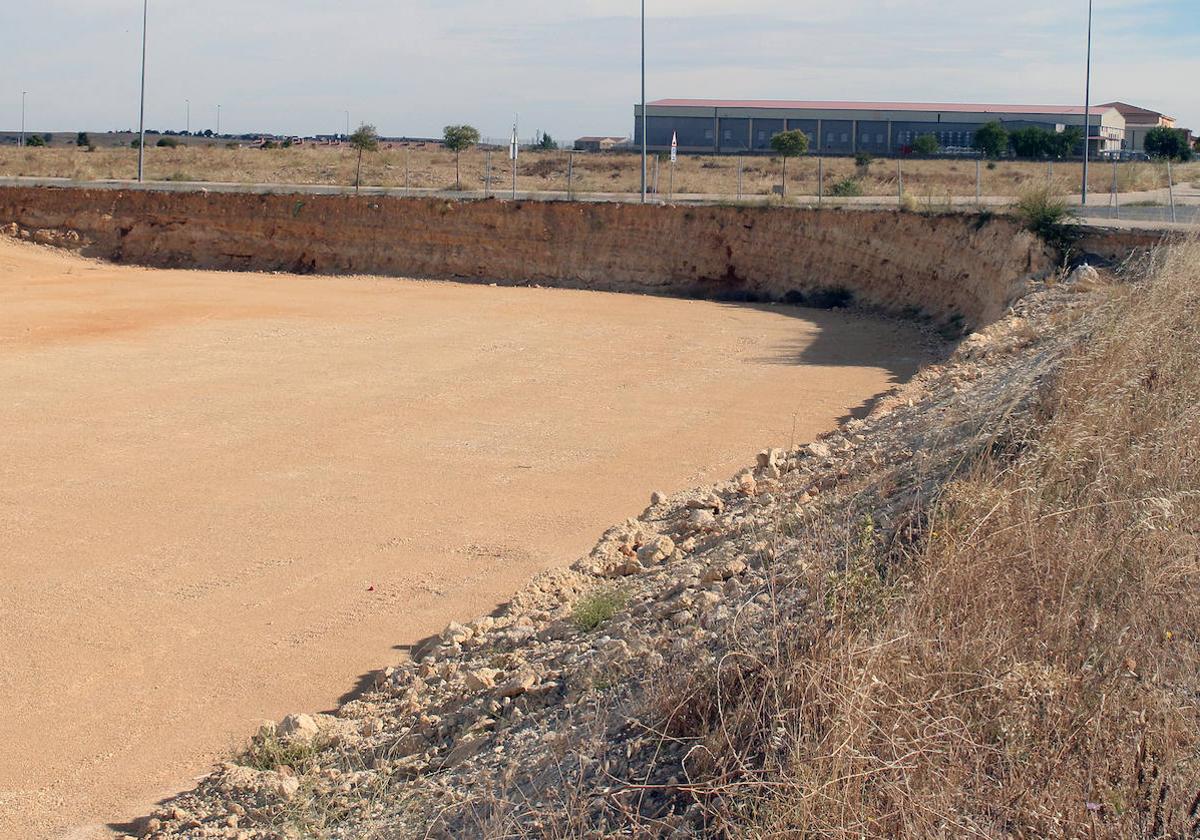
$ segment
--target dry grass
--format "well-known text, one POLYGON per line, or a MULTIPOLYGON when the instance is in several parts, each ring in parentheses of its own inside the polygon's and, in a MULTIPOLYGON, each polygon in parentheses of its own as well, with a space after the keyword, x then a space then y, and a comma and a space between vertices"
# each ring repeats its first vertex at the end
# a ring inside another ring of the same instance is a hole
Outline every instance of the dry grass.
POLYGON ((903 548, 885 547, 868 519, 807 541, 811 613, 785 623, 768 655, 727 657, 716 677, 695 678, 684 706, 677 689, 661 701, 672 708, 671 734, 700 740, 687 761, 691 789, 706 806, 713 836, 791 838, 1180 838, 1200 836, 1200 435, 1200 357, 1200 243, 1194 241, 1160 252, 1147 282, 1094 292, 1096 303, 1075 325, 1074 352, 1019 423, 991 422, 998 429, 922 514, 919 510, 903 548))
MULTIPOLYGON (((354 181, 354 157, 348 150, 320 147, 262 150, 214 145, 147 149, 147 177, 152 180, 349 185, 354 181)), ((137 171, 135 149, 98 149, 93 152, 71 148, 20 149, 0 147, 0 175, 64 177, 86 180, 128 179, 137 171)), ((451 189, 455 183, 453 154, 433 148, 387 148, 364 158, 363 184, 401 188, 406 184, 414 188, 451 189)), ((1081 164, 1046 164, 1003 161, 982 170, 984 196, 1017 196, 1031 186, 1047 185, 1062 194, 1078 190, 1081 164)), ((903 163, 905 190, 924 204, 944 203, 947 196, 974 196, 976 171, 974 160, 907 161, 903 163)), ((575 155, 573 189, 582 192, 634 193, 640 190, 640 160, 635 154, 575 155)), ((675 193, 737 196, 739 189, 739 160, 731 157, 683 156, 676 167, 675 193)), ((849 158, 826 158, 823 165, 826 195, 839 183, 854 179, 863 195, 893 197, 899 193, 895 160, 879 160, 862 169, 849 158)), ((518 171, 520 190, 566 191, 568 154, 561 152, 523 154, 518 171)), ((767 157, 741 158, 741 195, 769 196, 780 179, 780 161, 767 157)), ((1123 192, 1164 188, 1167 184, 1165 164, 1128 163, 1118 169, 1118 188, 1123 192)), ((795 197, 817 195, 819 162, 810 156, 788 166, 788 195, 795 197)), ((476 149, 462 156, 464 188, 478 190, 485 188, 488 154, 476 149)), ((511 170, 505 152, 491 153, 492 189, 500 194, 511 187, 511 170)), ((1098 194, 1109 192, 1113 179, 1112 166, 1101 164, 1092 168, 1089 187, 1098 194)), ((651 162, 651 175, 664 195, 668 191, 668 164, 651 162)), ((1176 166, 1176 181, 1181 184, 1200 174, 1200 164, 1176 166)))

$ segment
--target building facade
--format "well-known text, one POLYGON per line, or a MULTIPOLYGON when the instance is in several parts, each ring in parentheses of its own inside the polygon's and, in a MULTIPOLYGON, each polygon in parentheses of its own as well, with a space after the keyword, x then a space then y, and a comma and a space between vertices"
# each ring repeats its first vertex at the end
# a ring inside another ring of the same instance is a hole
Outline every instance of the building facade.
MULTIPOLYGON (((996 120, 1010 131, 1032 126, 1058 133, 1073 125, 1083 130, 1085 119, 1083 106, 1044 106, 896 103, 667 99, 646 104, 647 144, 654 152, 669 149, 673 135, 678 137, 680 152, 716 154, 743 154, 769 151, 772 136, 786 130, 803 130, 809 137, 811 154, 846 155, 864 152, 881 155, 901 154, 922 134, 933 134, 945 152, 970 152, 977 129, 996 120)), ((1125 118, 1113 107, 1092 107, 1090 116, 1092 153, 1121 150, 1125 132, 1125 118)), ((641 107, 636 105, 634 146, 640 145, 642 128, 641 107)))
POLYGON ((1123 148, 1129 151, 1144 152, 1146 134, 1156 127, 1176 128, 1176 119, 1159 112, 1120 102, 1113 102, 1099 107, 1116 109, 1124 118, 1126 122, 1125 142, 1123 148))

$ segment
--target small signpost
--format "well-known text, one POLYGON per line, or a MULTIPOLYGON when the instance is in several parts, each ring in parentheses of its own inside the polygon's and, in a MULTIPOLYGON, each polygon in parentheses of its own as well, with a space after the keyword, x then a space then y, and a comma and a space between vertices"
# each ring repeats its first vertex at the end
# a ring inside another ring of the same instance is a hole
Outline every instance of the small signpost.
POLYGON ((673 200, 673 180, 675 164, 677 160, 678 152, 678 146, 677 133, 673 132, 670 155, 670 162, 671 164, 669 176, 668 200, 673 200))
POLYGON ((512 170, 512 199, 515 201, 517 197, 517 165, 519 154, 518 131, 518 123, 514 121, 510 146, 510 158, 512 170))

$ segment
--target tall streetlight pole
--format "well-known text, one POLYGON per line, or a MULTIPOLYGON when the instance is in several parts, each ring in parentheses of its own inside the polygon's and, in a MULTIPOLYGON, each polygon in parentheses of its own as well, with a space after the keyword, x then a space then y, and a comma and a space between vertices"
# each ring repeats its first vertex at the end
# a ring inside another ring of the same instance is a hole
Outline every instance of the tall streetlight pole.
POLYGON ((139 125, 138 164, 137 179, 140 184, 143 180, 144 174, 145 124, 145 96, 146 74, 146 55, 148 8, 148 0, 144 0, 143 19, 143 37, 142 52, 140 108, 139 125))
POLYGON ((350 133, 350 113, 347 109, 345 112, 345 137, 349 139, 350 133))
POLYGON ((190 135, 190 99, 185 99, 185 134, 190 135))
POLYGON ((220 137, 220 127, 221 109, 221 105, 219 104, 217 105, 216 128, 216 136, 220 137))
POLYGON ((1085 119, 1085 141, 1081 195, 1082 205, 1086 207, 1088 195, 1088 184, 1090 149, 1090 94, 1092 43, 1093 0, 1088 1, 1088 17, 1087 54, 1084 113, 1085 119))
POLYGON ((25 126, 26 104, 27 91, 23 91, 22 94, 21 117, 21 126, 19 140, 19 147, 24 147, 25 143, 25 126))
POLYGON ((641 5, 641 132, 642 136, 641 153, 642 157, 641 178, 641 201, 644 205, 647 201, 648 155, 646 100, 646 33, 645 0, 642 0, 641 5))

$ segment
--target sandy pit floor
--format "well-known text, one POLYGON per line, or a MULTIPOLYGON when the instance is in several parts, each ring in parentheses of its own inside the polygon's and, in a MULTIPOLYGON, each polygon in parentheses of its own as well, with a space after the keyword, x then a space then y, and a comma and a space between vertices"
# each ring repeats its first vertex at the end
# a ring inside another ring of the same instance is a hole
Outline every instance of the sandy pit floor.
POLYGON ((924 358, 916 329, 847 314, 535 288, 507 288, 376 278, 329 278, 149 270, 96 263, 7 239, 0 241, 0 827, 0 837, 93 836, 182 788, 266 720, 297 710, 329 710, 373 670, 397 661, 408 647, 455 620, 487 614, 538 570, 574 561, 607 526, 641 511, 652 489, 674 491, 728 477, 764 447, 808 440, 915 370, 924 358))

